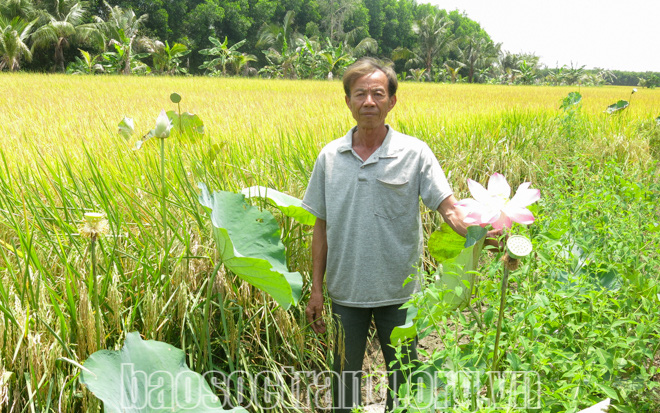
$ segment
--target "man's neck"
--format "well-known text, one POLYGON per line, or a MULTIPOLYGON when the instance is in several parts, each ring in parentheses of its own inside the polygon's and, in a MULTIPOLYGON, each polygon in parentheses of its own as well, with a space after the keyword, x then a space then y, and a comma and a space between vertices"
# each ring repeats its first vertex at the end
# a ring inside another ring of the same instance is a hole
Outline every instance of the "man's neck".
POLYGON ((361 128, 359 125, 352 135, 352 146, 354 151, 365 161, 381 146, 388 132, 388 129, 384 123, 375 128, 361 128))
POLYGON ((359 125, 355 131, 354 131, 352 139, 352 144, 354 148, 372 149, 374 151, 381 146, 388 132, 388 129, 384 123, 375 128, 361 128, 359 125))

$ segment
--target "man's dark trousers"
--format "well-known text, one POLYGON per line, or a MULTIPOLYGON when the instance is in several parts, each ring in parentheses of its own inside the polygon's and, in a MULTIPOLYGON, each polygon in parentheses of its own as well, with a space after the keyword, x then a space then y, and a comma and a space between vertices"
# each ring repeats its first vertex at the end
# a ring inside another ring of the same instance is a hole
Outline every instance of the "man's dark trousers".
MULTIPOLYGON (((390 344, 390 336, 394 327, 405 324, 406 318, 406 309, 400 309, 401 304, 372 308, 348 307, 333 303, 332 310, 335 321, 343 331, 345 355, 342 366, 336 343, 335 347, 333 369, 334 373, 333 388, 333 411, 338 413, 351 412, 352 407, 361 405, 361 374, 367 339, 372 318, 373 317, 388 372, 387 412, 394 408, 394 400, 392 396, 392 390, 397 391, 399 386, 405 379, 405 375, 400 369, 400 364, 396 357, 396 351, 390 344), (393 361, 397 361, 395 365, 390 367, 393 361)), ((413 360, 417 360, 416 339, 410 344, 402 348, 402 361, 406 364, 413 360)))

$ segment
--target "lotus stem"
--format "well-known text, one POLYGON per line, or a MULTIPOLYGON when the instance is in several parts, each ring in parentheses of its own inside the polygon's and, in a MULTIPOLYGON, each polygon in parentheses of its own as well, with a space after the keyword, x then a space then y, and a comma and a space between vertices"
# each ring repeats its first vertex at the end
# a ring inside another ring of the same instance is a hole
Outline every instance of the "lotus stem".
POLYGON ((493 363, 490 371, 496 371, 498 367, 499 361, 498 355, 499 345, 499 341, 502 327, 504 311, 506 300, 506 295, 508 284, 509 271, 509 266, 505 264, 504 268, 504 272, 501 285, 501 296, 499 312, 497 328, 493 356, 493 363))
MULTIPOLYGON (((506 293, 508 285, 509 267, 505 262, 501 288, 501 296, 498 320, 495 343, 493 354, 493 362, 490 371, 493 372, 497 371, 499 362, 499 357, 498 353, 499 347, 499 341, 501 333, 505 303, 506 303, 506 293)), ((492 382, 493 378, 492 372, 487 387, 487 392, 490 396, 491 402, 495 402, 495 392, 494 385, 492 382)), ((508 254, 505 255, 505 260, 508 260, 508 254)))
POLYGON ((161 139, 161 149, 160 153, 161 161, 161 184, 162 188, 161 209, 164 243, 164 255, 162 263, 161 280, 162 276, 166 276, 168 272, 168 265, 169 247, 167 229, 168 231, 167 222, 166 196, 167 198, 165 175, 165 139, 161 139))
POLYGON ((180 139, 182 139, 183 133, 183 127, 181 119, 181 113, 180 104, 180 100, 177 104, 178 109, 177 116, 178 114, 179 124, 180 135, 181 135, 180 139))
POLYGON ((96 274, 97 261, 95 249, 96 249, 96 245, 97 237, 93 236, 90 243, 90 252, 92 264, 91 272, 92 282, 92 299, 93 303, 95 320, 96 332, 96 346, 97 350, 101 350, 101 345, 100 332, 101 328, 100 311, 100 307, 98 293, 98 286, 96 274))

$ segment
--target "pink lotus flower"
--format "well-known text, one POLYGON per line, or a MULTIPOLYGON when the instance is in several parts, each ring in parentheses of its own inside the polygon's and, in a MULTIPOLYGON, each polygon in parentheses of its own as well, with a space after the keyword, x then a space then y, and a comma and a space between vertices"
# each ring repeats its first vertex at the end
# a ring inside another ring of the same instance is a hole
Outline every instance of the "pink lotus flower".
POLYGON ((502 174, 496 173, 489 178, 487 191, 479 182, 468 179, 468 187, 474 199, 470 198, 459 201, 456 206, 466 209, 465 223, 483 226, 490 224, 496 229, 510 228, 513 221, 525 225, 533 223, 535 219, 533 215, 526 207, 540 199, 540 189, 530 189, 531 182, 522 183, 518 188, 513 198, 510 198, 511 188, 502 174))

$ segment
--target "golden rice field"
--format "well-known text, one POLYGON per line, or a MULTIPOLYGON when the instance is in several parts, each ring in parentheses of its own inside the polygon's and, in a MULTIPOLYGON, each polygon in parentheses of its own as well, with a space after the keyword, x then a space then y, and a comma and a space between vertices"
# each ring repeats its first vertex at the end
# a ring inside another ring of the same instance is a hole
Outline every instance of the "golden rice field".
MULTIPOLYGON (((309 228, 301 228, 279 218, 292 235, 287 246, 289 266, 304 275, 303 301, 286 312, 265 295, 224 273, 210 288, 206 283, 217 258, 209 220, 197 201, 197 182, 203 182, 213 189, 235 190, 252 185, 265 185, 301 198, 320 148, 352 127, 352 119, 345 105, 341 82, 152 77, 72 76, 1 73, 2 106, 0 112, 0 411, 97 411, 99 404, 77 380, 78 369, 65 358, 81 364, 97 347, 88 240, 78 233, 85 212, 101 212, 109 219, 109 234, 99 242, 99 284, 101 348, 119 349, 127 332, 139 330, 145 338, 165 341, 185 350, 191 369, 201 372, 215 368, 252 370, 292 365, 302 369, 324 369, 331 339, 316 336, 305 326, 304 307, 311 265, 309 228), (159 110, 177 110, 168 97, 173 91, 182 95, 181 109, 200 115, 207 133, 196 145, 166 140, 169 260, 164 260, 160 206, 159 147, 153 141, 134 151, 136 135, 128 142, 117 133, 117 125, 125 115, 134 119, 136 134, 142 136, 154 127, 159 110), (221 322, 220 306, 224 306, 227 319, 221 322)), ((568 192, 586 183, 575 178, 597 181, 613 163, 626 180, 657 189, 656 145, 660 146, 655 119, 660 116, 660 90, 639 89, 631 98, 631 87, 594 88, 401 83, 396 106, 387 121, 396 129, 425 140, 437 155, 459 198, 467 195, 467 177, 484 182, 492 172, 504 172, 513 188, 525 179, 541 185, 553 176, 565 178, 568 192), (580 112, 568 122, 559 106, 568 93, 579 90, 583 97, 580 112), (602 111, 620 99, 631 100, 630 108, 612 117, 602 111)), ((431 232, 439 223, 438 215, 424 214, 425 228, 431 232)), ((657 269, 657 249, 641 261, 657 269)), ((650 236, 639 245, 655 248, 657 239, 650 236)), ((541 187, 550 204, 560 199, 541 187)))
MULTIPOLYGON (((204 120, 210 142, 227 142, 232 156, 254 159, 256 163, 269 163, 269 159, 256 156, 274 151, 285 151, 299 143, 306 148, 305 156, 313 159, 315 150, 346 131, 353 121, 345 108, 341 82, 322 82, 195 78, 139 78, 40 76, 18 74, 2 76, 5 99, 0 134, 3 148, 13 151, 11 159, 26 165, 34 161, 33 153, 51 155, 66 149, 68 156, 79 156, 84 146, 98 156, 121 157, 133 147, 116 134, 116 125, 125 115, 134 118, 137 132, 150 130, 161 108, 176 109, 167 98, 175 90, 183 96, 182 109, 197 114, 204 120), (23 151, 12 150, 19 143, 23 151)), ((544 150, 557 136, 556 120, 561 99, 578 87, 544 87, 472 85, 438 85, 403 83, 398 94, 399 103, 388 119, 394 127, 427 141, 452 170, 467 154, 487 158, 488 165, 471 165, 482 173, 490 169, 502 169, 496 162, 518 142, 528 147, 525 156, 539 161, 552 153, 544 150)), ((592 141, 583 143, 585 152, 594 144, 603 149, 602 155, 631 156, 643 161, 643 148, 629 128, 637 122, 655 119, 660 113, 660 91, 644 89, 632 96, 632 103, 625 116, 609 117, 603 113, 604 108, 620 99, 630 99, 631 88, 623 87, 582 88, 584 114, 588 120, 592 141)))

